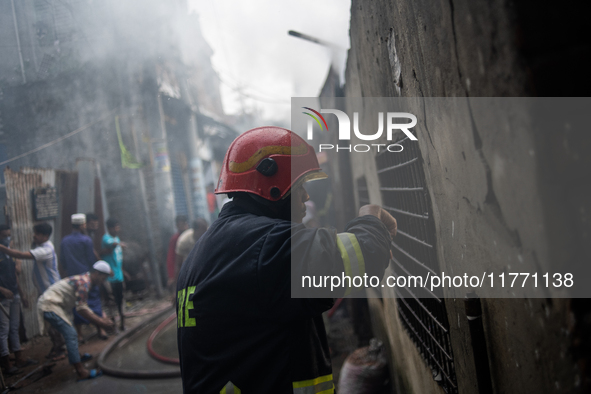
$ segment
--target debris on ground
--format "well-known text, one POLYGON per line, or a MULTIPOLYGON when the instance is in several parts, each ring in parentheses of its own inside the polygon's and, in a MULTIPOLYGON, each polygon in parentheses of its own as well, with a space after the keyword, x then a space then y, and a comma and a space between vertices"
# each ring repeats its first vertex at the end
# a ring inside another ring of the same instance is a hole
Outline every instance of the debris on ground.
POLYGON ((378 394, 383 392, 388 382, 388 377, 387 360, 383 343, 376 339, 372 339, 369 346, 355 350, 346 360, 340 372, 338 387, 339 387, 339 394, 378 394))

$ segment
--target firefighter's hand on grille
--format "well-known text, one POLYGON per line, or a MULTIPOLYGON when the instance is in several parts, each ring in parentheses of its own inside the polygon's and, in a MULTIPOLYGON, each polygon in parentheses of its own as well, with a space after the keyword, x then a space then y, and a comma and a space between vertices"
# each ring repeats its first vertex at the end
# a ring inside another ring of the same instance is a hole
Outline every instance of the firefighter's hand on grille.
POLYGON ((373 204, 369 204, 361 207, 359 211, 359 216, 370 215, 377 217, 387 228, 392 238, 396 236, 397 230, 397 223, 395 218, 391 216, 388 212, 378 205, 373 204))
MULTIPOLYGON (((377 217, 386 227, 388 230, 392 239, 396 236, 397 230, 397 223, 395 218, 388 213, 388 212, 378 205, 373 204, 369 204, 361 207, 359 211, 359 216, 370 215, 377 217)), ((390 259, 393 259, 392 249, 390 251, 390 259)))

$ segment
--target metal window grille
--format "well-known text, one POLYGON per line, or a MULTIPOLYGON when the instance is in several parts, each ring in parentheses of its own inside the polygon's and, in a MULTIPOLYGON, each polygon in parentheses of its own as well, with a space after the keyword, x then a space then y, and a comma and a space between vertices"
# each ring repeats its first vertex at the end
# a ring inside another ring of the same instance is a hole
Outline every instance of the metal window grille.
MULTIPOLYGON (((432 215, 432 209, 422 165, 422 161, 417 142, 405 138, 398 141, 404 148, 401 153, 380 152, 376 158, 377 169, 384 208, 390 212, 398 221, 398 233, 392 246, 394 270, 396 275, 408 277, 420 275, 423 279, 430 275, 434 275, 440 273, 435 246, 435 227, 432 215)), ((447 393, 457 393, 456 377, 445 305, 441 295, 433 293, 425 288, 395 287, 398 309, 401 321, 425 361, 431 369, 434 378, 447 393)))
POLYGON ((47 76, 49 73, 52 67, 55 62, 55 57, 52 56, 48 54, 44 54, 38 70, 38 76, 42 78, 47 76))
POLYGON ((52 24, 52 20, 50 20, 51 14, 51 9, 49 4, 40 0, 35 0, 34 7, 36 16, 36 20, 34 25, 39 45, 43 47, 51 45, 55 40, 53 31, 51 28, 52 24))
POLYGON ((60 1, 34 0, 34 6, 36 17, 35 27, 40 46, 53 46, 57 40, 62 43, 72 40, 76 30, 73 12, 74 8, 78 6, 81 1, 75 0, 60 1))
POLYGON ((66 42, 71 40, 74 33, 74 21, 71 6, 72 8, 74 2, 71 1, 67 2, 61 1, 59 2, 53 2, 54 23, 55 23, 56 38, 62 43, 66 42))
POLYGON ((357 179, 357 185, 358 197, 359 207, 363 206, 364 205, 370 204, 369 194, 368 191, 367 182, 365 176, 363 176, 357 179))

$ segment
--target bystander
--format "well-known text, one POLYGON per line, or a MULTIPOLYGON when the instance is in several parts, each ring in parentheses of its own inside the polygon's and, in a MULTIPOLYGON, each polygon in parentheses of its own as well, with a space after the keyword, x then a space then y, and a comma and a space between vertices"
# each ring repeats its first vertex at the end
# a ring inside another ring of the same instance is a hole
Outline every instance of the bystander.
MULTIPOLYGON (((20 289, 17 274, 17 263, 9 256, 0 252, 0 302, 2 305, 2 310, 0 313, 0 364, 5 374, 9 375, 13 375, 20 372, 19 368, 38 363, 36 360, 28 359, 24 358, 20 343, 19 332, 21 309, 21 302, 24 307, 28 308, 29 304, 25 293, 21 292, 20 289), (9 355, 13 351, 15 358, 15 366, 11 365, 9 355)), ((2 224, 0 227, 0 245, 9 246, 11 235, 11 231, 9 226, 2 224)))
MULTIPOLYGON (((92 240, 88 235, 84 234, 86 227, 86 214, 77 213, 71 216, 71 222, 73 229, 72 233, 66 236, 62 240, 60 250, 62 266, 65 270, 67 276, 79 275, 89 271, 96 260, 95 252, 92 240)), ((88 307, 98 316, 105 317, 102 308, 100 296, 100 289, 98 286, 93 288, 89 291, 88 298, 88 307)), ((88 320, 80 316, 74 309, 74 325, 78 334, 78 340, 83 341, 81 330, 81 326, 89 324, 88 320)), ((97 326, 98 337, 102 339, 107 339, 107 334, 102 327, 97 326)))
POLYGON ((176 283, 182 264, 189 254, 200 237, 204 234, 208 227, 208 223, 202 218, 198 218, 192 222, 192 228, 188 229, 181 234, 178 239, 175 250, 176 256, 175 266, 174 281, 171 285, 174 285, 173 289, 176 289, 176 283))
POLYGON ((43 222, 33 226, 33 245, 31 249, 26 252, 15 250, 0 244, 0 252, 14 258, 36 260, 33 269, 37 285, 40 295, 51 285, 60 280, 60 276, 57 267, 57 259, 53 243, 49 240, 52 233, 52 228, 50 224, 43 222))
MULTIPOLYGON (((34 260, 33 271, 37 288, 40 295, 50 286, 60 280, 60 276, 57 267, 57 259, 53 244, 49 239, 52 233, 52 226, 45 222, 36 224, 33 228, 33 242, 32 249, 27 252, 22 252, 0 244, 0 251, 8 256, 18 259, 25 259, 34 260)), ((63 339, 57 330, 50 329, 49 332, 53 345, 48 357, 57 360, 63 357, 63 347, 64 343, 63 339)))
POLYGON ((176 260, 176 254, 175 252, 177 243, 180 236, 183 232, 189 229, 188 220, 185 215, 178 215, 175 220, 177 231, 170 239, 168 248, 167 259, 167 272, 168 278, 167 285, 170 290, 174 292, 175 288, 173 286, 176 282, 175 270, 176 260))
POLYGON ((81 275, 70 276, 54 284, 39 298, 37 307, 41 332, 43 332, 44 322, 48 323, 62 334, 66 342, 69 362, 73 365, 80 379, 88 379, 100 376, 101 372, 95 369, 87 370, 82 363, 85 359, 89 359, 90 355, 80 356, 78 348, 78 337, 76 331, 72 326, 72 322, 68 317, 68 312, 75 308, 78 313, 93 323, 107 329, 112 328, 113 323, 110 319, 97 316, 91 311, 87 304, 89 290, 99 285, 112 273, 110 265, 103 261, 99 261, 93 264, 91 271, 81 275))
POLYGON ((110 217, 106 222, 107 226, 107 233, 104 234, 101 246, 103 253, 101 257, 110 265, 113 275, 108 278, 109 285, 119 313, 120 319, 120 331, 125 330, 123 308, 124 276, 125 273, 122 266, 123 259, 122 248, 127 246, 119 240, 120 226, 118 220, 110 217))
POLYGON ((97 259, 100 259, 100 255, 101 243, 102 239, 100 235, 100 227, 99 218, 96 214, 92 213, 86 213, 86 234, 91 238, 97 259))

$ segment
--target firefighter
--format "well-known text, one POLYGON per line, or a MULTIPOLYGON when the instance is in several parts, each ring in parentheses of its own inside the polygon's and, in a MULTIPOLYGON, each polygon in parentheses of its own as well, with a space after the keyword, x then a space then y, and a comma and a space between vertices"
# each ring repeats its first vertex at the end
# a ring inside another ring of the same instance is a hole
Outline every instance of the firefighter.
POLYGON ((198 241, 181 268, 177 286, 177 336, 184 393, 334 393, 330 356, 323 320, 321 314, 333 305, 334 299, 350 292, 352 285, 348 282, 333 291, 329 288, 304 288, 301 277, 331 275, 343 277, 374 275, 381 279, 389 262, 391 237, 396 233, 396 220, 376 204, 360 208, 360 216, 346 225, 345 233, 337 234, 333 229, 307 229, 301 222, 305 214, 305 202, 310 198, 303 186, 306 181, 326 178, 327 174, 321 171, 313 148, 291 131, 277 127, 262 127, 245 132, 234 140, 226 154, 216 191, 217 194, 228 194, 232 201, 224 205, 218 218, 198 241))

